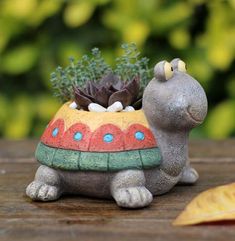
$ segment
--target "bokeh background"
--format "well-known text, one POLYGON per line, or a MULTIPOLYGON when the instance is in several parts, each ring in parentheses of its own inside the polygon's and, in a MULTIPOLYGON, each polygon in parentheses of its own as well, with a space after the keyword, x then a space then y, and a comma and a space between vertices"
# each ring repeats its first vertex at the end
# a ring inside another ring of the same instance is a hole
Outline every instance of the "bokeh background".
POLYGON ((235 136, 235 0, 215 0, 211 1, 201 0, 112 0, 76 0, 72 1, 54 0, 0 0, 0 137, 11 139, 20 139, 40 136, 45 126, 59 107, 59 101, 53 96, 49 80, 50 74, 58 65, 67 66, 70 55, 78 58, 94 47, 99 47, 108 62, 112 63, 114 58, 120 53, 120 45, 124 42, 135 42, 143 54, 149 58, 151 67, 158 61, 164 59, 169 61, 175 57, 179 57, 187 63, 188 72, 198 79, 205 89, 209 100, 209 113, 205 123, 191 134, 191 138, 207 138, 220 139, 235 136))

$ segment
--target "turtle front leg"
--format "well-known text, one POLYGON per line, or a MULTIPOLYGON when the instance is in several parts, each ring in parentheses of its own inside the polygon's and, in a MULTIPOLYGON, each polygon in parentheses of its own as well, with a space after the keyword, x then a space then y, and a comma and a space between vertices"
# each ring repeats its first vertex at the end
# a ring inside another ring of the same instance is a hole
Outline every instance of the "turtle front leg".
POLYGON ((41 165, 38 169, 35 175, 35 180, 29 184, 27 188, 26 189, 26 195, 30 197, 31 199, 36 200, 45 201, 49 201, 56 200, 61 196, 62 192, 61 182, 59 173, 56 170, 43 165, 41 165))
POLYGON ((196 183, 197 179, 198 181, 199 176, 198 172, 193 168, 189 165, 191 164, 187 164, 184 168, 182 172, 182 175, 180 181, 179 179, 179 184, 190 184, 188 185, 196 183))
POLYGON ((115 200, 118 206, 126 208, 140 208, 148 206, 152 201, 153 197, 151 193, 145 186, 145 177, 143 171, 139 170, 125 170, 127 171, 123 171, 116 173, 111 182, 111 192, 112 196, 115 200))

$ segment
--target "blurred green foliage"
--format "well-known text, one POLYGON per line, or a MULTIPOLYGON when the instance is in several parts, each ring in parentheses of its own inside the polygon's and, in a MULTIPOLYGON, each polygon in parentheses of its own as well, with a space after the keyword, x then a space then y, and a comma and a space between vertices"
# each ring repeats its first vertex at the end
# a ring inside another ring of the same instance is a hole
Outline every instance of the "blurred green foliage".
POLYGON ((204 0, 150 0, 146 1, 138 0, 70 0, 0 0, 0 135, 6 138, 15 139, 40 136, 45 126, 61 104, 53 97, 49 80, 51 72, 59 65, 64 66, 68 64, 68 57, 73 56, 77 59, 94 47, 99 47, 110 65, 120 53, 120 46, 122 42, 136 42, 143 55, 149 57, 151 67, 158 61, 163 59, 170 60, 175 57, 179 57, 187 63, 189 73, 199 80, 207 92, 209 103, 209 112, 208 117, 204 125, 193 131, 192 137, 224 138, 235 135, 235 0, 229 0, 225 1, 219 0, 208 1, 204 0))

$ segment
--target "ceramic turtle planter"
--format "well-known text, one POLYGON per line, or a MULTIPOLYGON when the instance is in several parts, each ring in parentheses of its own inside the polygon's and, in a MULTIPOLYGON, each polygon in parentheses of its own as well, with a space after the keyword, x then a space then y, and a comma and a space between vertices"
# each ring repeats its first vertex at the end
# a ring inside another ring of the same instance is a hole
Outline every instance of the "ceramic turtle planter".
POLYGON ((102 198, 113 198, 119 207, 136 208, 148 206, 152 201, 154 195, 159 195, 167 192, 179 182, 193 184, 198 178, 198 174, 188 163, 188 135, 190 130, 203 122, 207 112, 207 100, 204 90, 196 80, 186 73, 184 62, 175 58, 171 63, 162 61, 154 67, 154 77, 148 84, 144 91, 141 109, 132 111, 108 112, 95 112, 71 108, 71 101, 63 105, 49 124, 41 138, 36 151, 36 159, 42 164, 38 169, 34 180, 27 188, 26 192, 29 197, 34 200, 49 201, 58 199, 63 194, 70 193, 102 198))

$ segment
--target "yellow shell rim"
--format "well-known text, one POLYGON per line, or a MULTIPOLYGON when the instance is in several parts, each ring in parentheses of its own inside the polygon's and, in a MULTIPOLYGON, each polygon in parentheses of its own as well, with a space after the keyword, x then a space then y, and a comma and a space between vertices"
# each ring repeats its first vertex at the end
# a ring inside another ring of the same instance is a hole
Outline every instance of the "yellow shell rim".
POLYGON ((58 111, 53 119, 53 122, 59 119, 63 119, 64 121, 65 126, 65 130, 77 123, 82 123, 88 125, 91 130, 92 131, 97 130, 96 129, 105 124, 111 124, 115 125, 121 129, 123 130, 127 129, 130 125, 135 124, 140 124, 148 128, 149 128, 149 126, 142 109, 131 112, 92 112, 81 110, 73 109, 68 106, 72 103, 70 102, 66 102, 66 103, 62 105, 60 109, 58 111))

